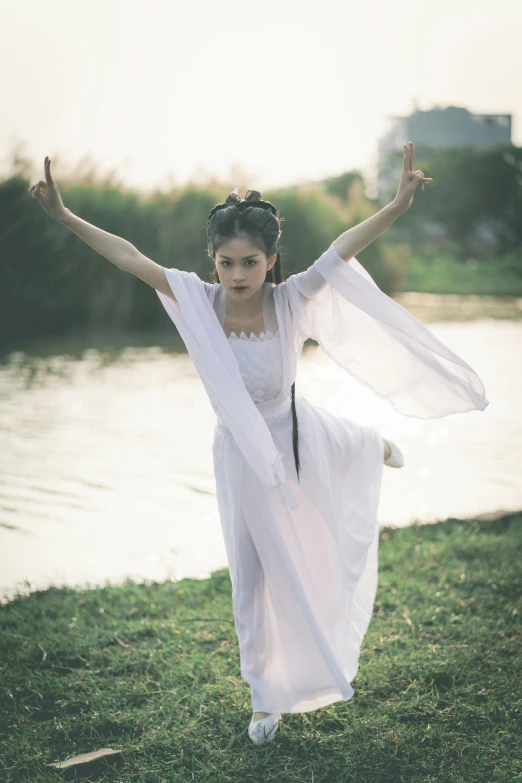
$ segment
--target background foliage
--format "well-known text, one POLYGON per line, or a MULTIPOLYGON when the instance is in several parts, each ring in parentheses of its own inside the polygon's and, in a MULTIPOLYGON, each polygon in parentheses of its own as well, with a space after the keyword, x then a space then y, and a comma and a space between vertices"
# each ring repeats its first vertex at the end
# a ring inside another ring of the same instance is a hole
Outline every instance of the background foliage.
MULTIPOLYGON (((387 294, 406 290, 522 296, 522 149, 509 145, 491 149, 428 150, 416 149, 416 165, 435 180, 422 194, 418 192, 412 206, 394 225, 356 256, 387 294)), ((29 195, 31 163, 19 156, 12 161, 10 174, 0 183, 0 303, 2 344, 43 334, 60 334, 84 330, 134 329, 145 330, 162 328, 166 323, 163 308, 159 307, 155 292, 132 275, 123 273, 47 214, 29 195)), ((203 279, 208 280, 213 266, 206 250, 206 223, 210 208, 225 198, 235 185, 217 181, 146 194, 130 190, 116 180, 115 174, 101 175, 91 164, 62 179, 55 164, 55 175, 67 207, 85 220, 132 242, 140 251, 162 265, 196 272, 203 279)), ((369 217, 395 196, 392 191, 382 202, 367 197, 364 179, 356 170, 317 182, 264 191, 261 195, 276 204, 283 220, 282 257, 285 275, 305 270, 345 230, 369 217)), ((402 156, 391 162, 398 183, 402 156)))

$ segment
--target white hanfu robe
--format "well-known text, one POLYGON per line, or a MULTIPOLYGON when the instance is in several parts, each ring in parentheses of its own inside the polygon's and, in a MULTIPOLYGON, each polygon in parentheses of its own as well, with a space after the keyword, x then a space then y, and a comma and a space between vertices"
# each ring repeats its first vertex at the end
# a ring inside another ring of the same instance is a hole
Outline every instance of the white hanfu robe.
POLYGON ((253 711, 288 713, 306 712, 352 696, 362 642, 371 618, 378 581, 378 507, 384 455, 382 439, 375 429, 335 415, 295 394, 299 439, 300 476, 297 480, 292 443, 291 385, 295 380, 297 359, 307 338, 316 339, 331 359, 391 403, 400 413, 425 419, 487 408, 483 385, 473 369, 396 302, 382 292, 354 256, 348 263, 336 253, 333 243, 312 266, 277 285, 267 282, 263 286, 264 332, 259 335, 225 335, 226 292, 221 285, 204 282, 194 273, 163 268, 176 301, 158 291, 158 296, 182 336, 217 413, 213 452, 217 499, 231 577, 233 610, 240 651, 241 676, 250 687, 253 711))

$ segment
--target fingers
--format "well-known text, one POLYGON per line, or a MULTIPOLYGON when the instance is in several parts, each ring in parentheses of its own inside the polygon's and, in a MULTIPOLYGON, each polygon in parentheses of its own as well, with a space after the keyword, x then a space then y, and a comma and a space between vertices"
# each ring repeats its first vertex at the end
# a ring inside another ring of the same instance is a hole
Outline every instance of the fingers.
POLYGON ((413 173, 414 155, 414 147, 413 142, 409 141, 407 145, 405 144, 403 145, 404 151, 404 155, 403 166, 404 170, 413 173))
POLYGON ((45 180, 41 180, 30 188, 28 192, 31 193, 31 196, 40 200, 46 195, 51 186, 56 187, 52 177, 50 168, 51 164, 51 160, 47 155, 44 160, 44 166, 45 180), (42 192, 41 188, 44 188, 45 193, 42 192))
POLYGON ((408 145, 404 144, 403 146, 404 150, 403 166, 403 170, 406 172, 410 170, 409 163, 409 149, 408 145))
POLYGON ((47 155, 44 162, 44 168, 46 180, 49 185, 52 184, 53 181, 50 168, 51 162, 50 158, 47 155))
POLYGON ((433 178, 430 178, 424 177, 424 173, 420 170, 417 171, 413 173, 415 179, 416 177, 417 181, 417 184, 420 184, 420 188, 422 192, 425 188, 425 183, 429 182, 433 182, 433 178))
POLYGON ((40 181, 31 187, 28 192, 32 193, 33 197, 37 197, 44 194, 42 194, 40 189, 42 188, 47 189, 48 184, 45 180, 40 180, 40 181))
POLYGON ((424 175, 422 171, 418 170, 414 172, 413 173, 413 177, 416 181, 416 183, 415 188, 418 184, 420 187, 420 191, 424 190, 424 175))
POLYGON ((31 193, 32 197, 36 198, 40 201, 47 196, 49 187, 48 183, 42 180, 31 187, 28 192, 31 193))

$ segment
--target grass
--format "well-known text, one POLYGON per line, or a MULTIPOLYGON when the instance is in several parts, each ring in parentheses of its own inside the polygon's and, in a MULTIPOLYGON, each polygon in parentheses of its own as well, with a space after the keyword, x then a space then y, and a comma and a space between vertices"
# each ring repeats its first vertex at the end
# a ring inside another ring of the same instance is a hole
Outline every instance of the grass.
POLYGON ((501 258, 495 261, 470 259, 460 262, 452 256, 434 252, 423 257, 409 257, 407 261, 407 273, 400 290, 440 294, 471 295, 485 295, 503 297, 522 297, 522 257, 515 254, 501 258))
POLYGON ((489 521, 450 519, 436 524, 381 530, 380 579, 374 615, 364 641, 353 699, 304 714, 285 714, 275 741, 256 748, 246 734, 251 714, 248 686, 240 678, 238 649, 231 608, 231 586, 227 569, 216 572, 208 579, 138 585, 133 582, 86 591, 53 588, 18 597, 0 608, 3 735, 0 772, 2 781, 55 781, 63 775, 45 764, 105 747, 122 749, 120 765, 112 768, 102 765, 88 780, 157 783, 179 781, 311 783, 342 782, 472 783, 521 780, 520 727, 516 725, 521 683, 520 578, 521 512, 489 521))

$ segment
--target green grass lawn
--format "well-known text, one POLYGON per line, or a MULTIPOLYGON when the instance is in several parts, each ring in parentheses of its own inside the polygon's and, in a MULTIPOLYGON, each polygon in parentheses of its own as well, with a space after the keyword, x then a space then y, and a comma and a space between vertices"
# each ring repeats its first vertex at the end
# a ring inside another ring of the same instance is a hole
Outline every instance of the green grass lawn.
POLYGON ((353 699, 304 714, 284 714, 275 742, 255 747, 246 734, 251 715, 248 685, 240 679, 238 646, 233 623, 228 569, 216 572, 208 579, 138 585, 132 582, 85 591, 53 588, 15 599, 1 608, 2 735, 0 777, 1 781, 56 781, 65 775, 45 764, 102 748, 121 749, 120 765, 111 769, 103 762, 88 780, 160 783, 166 781, 316 783, 330 781, 426 783, 430 781, 469 783, 521 780, 521 728, 515 724, 521 701, 520 563, 522 512, 487 521, 450 519, 438 524, 381 530, 380 579, 374 615, 363 645, 353 699))
POLYGON ((499 259, 495 261, 470 259, 463 261, 459 261, 451 256, 441 254, 422 258, 412 257, 407 260, 407 274, 400 290, 442 294, 483 295, 506 297, 522 297, 522 258, 513 256, 499 259))

